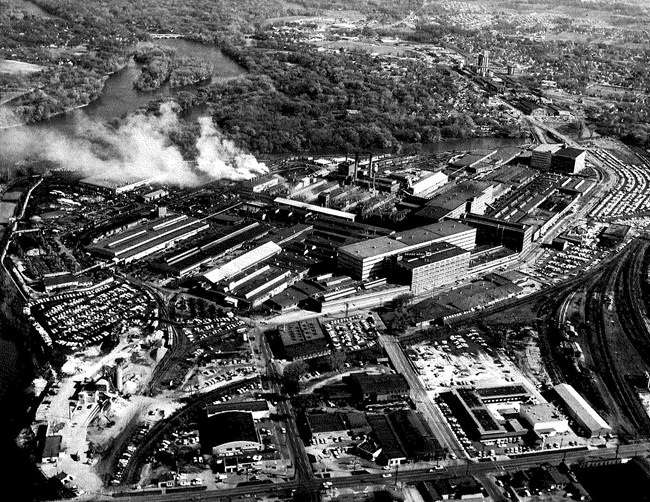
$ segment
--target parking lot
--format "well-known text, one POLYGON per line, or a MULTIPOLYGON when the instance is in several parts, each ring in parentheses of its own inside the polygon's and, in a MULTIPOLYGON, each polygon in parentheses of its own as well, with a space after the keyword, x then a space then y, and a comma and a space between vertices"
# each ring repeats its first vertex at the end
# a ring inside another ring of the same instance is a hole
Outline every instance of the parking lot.
POLYGON ((464 333, 457 333, 434 341, 430 343, 423 343, 412 346, 407 352, 426 389, 430 392, 431 397, 436 397, 438 393, 442 392, 455 385, 482 385, 480 384, 502 385, 526 380, 519 370, 512 361, 499 352, 489 348, 485 339, 477 330, 472 329, 464 333))
POLYGON ((117 330, 120 334, 128 328, 146 325, 151 318, 157 314, 154 303, 150 297, 129 284, 115 281, 84 293, 71 293, 58 295, 50 300, 37 303, 31 306, 32 319, 48 333, 54 343, 73 349, 99 343, 117 330))
POLYGON ((606 165, 608 169, 614 172, 617 178, 616 184, 590 212, 590 217, 597 219, 631 214, 650 210, 650 173, 641 160, 636 164, 632 165, 624 162, 605 150, 598 150, 591 152, 606 165))
POLYGON ((376 346, 378 334, 374 318, 372 316, 356 315, 322 323, 323 328, 331 340, 334 349, 343 351, 354 350, 361 350, 366 348, 376 346))

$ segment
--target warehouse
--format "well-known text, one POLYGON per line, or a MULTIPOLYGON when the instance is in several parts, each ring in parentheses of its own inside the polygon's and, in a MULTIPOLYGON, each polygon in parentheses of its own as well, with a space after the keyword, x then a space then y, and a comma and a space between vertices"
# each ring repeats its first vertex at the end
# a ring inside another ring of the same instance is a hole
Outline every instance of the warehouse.
POLYGON ((312 212, 319 213, 345 220, 354 221, 355 219, 355 215, 347 212, 314 205, 294 200, 279 197, 274 200, 277 205, 287 206, 312 212))
POLYGON ((457 218, 467 213, 484 214, 487 206, 493 202, 493 184, 483 181, 465 181, 454 186, 447 191, 430 199, 425 205, 435 209, 430 210, 429 216, 435 220, 433 221, 438 221, 444 218, 457 218))
POLYGON ((279 339, 284 358, 291 360, 307 359, 328 354, 330 350, 325 334, 320 325, 318 319, 312 318, 279 326, 278 331, 279 339))
POLYGON ((533 230, 532 226, 520 223, 511 222, 496 218, 469 213, 461 220, 464 224, 477 229, 476 240, 477 246, 486 245, 495 245, 504 246, 517 252, 524 252, 528 250, 532 244, 533 230))
POLYGON ((207 280, 215 284, 228 279, 244 271, 281 252, 282 250, 278 245, 272 242, 267 242, 231 260, 225 264, 214 268, 203 275, 207 280))
POLYGON ((389 402, 403 400, 408 398, 410 390, 407 380, 403 375, 393 373, 368 375, 368 374, 359 372, 350 374, 350 386, 353 395, 358 401, 366 403, 372 403, 389 402))
POLYGON ((384 236, 339 247, 338 259, 340 268, 349 271, 353 277, 363 280, 378 276, 384 271, 385 259, 394 256, 423 248, 437 242, 446 242, 470 251, 475 246, 476 230, 461 223, 453 221, 444 221, 400 232, 390 236, 384 236))
POLYGON ((128 263, 148 256, 173 245, 182 240, 187 239, 209 228, 208 224, 194 218, 183 215, 170 215, 165 217, 157 218, 150 222, 138 225, 118 234, 99 241, 88 247, 89 251, 103 257, 111 259, 116 262, 128 263))
POLYGON ((584 150, 573 148, 563 148, 553 153, 551 163, 551 169, 564 174, 576 174, 585 168, 586 155, 586 151, 584 150))
POLYGON ((588 437, 593 438, 612 433, 612 429, 602 418, 571 385, 562 383, 557 385, 553 388, 565 408, 568 415, 576 421, 584 431, 588 437))
POLYGON ((259 439, 254 422, 253 413, 248 411, 225 411, 203 419, 199 429, 201 449, 202 453, 214 455, 231 455, 237 453, 263 450, 263 446, 259 439))

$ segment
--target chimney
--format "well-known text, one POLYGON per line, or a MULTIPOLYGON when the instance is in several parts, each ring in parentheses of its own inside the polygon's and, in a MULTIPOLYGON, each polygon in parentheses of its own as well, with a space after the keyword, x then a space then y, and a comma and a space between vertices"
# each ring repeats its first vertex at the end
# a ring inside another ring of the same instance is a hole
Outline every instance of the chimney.
POLYGON ((354 165, 353 180, 355 183, 357 180, 359 163, 359 154, 358 151, 355 155, 354 165))

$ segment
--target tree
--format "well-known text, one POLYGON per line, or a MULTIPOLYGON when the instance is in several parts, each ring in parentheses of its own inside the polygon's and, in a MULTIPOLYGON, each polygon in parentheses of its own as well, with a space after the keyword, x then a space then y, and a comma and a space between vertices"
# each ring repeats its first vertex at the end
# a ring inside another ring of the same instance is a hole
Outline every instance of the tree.
POLYGON ((345 352, 341 351, 335 351, 328 357, 328 363, 332 371, 340 372, 344 365, 347 359, 345 352))
POLYGON ((308 367, 306 362, 302 360, 298 360, 291 363, 284 368, 283 375, 283 384, 286 391, 291 394, 297 394, 299 389, 299 381, 301 376, 306 373, 308 367))

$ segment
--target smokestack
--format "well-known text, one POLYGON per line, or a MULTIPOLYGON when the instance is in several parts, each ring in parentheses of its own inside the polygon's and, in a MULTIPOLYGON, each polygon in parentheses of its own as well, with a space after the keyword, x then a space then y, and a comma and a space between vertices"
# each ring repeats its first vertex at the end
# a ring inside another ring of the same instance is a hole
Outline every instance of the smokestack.
POLYGON ((121 363, 118 363, 116 370, 116 387, 119 393, 123 393, 123 368, 121 363))
POLYGON ((359 153, 357 152, 356 151, 354 164, 353 181, 356 182, 357 180, 359 163, 359 153))
POLYGON ((373 158, 372 153, 370 153, 369 162, 369 173, 372 177, 372 186, 373 196, 376 192, 376 186, 375 184, 376 172, 373 166, 372 160, 373 158))

